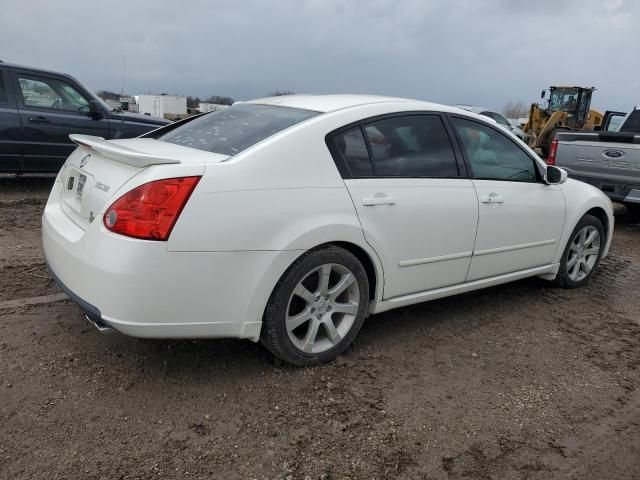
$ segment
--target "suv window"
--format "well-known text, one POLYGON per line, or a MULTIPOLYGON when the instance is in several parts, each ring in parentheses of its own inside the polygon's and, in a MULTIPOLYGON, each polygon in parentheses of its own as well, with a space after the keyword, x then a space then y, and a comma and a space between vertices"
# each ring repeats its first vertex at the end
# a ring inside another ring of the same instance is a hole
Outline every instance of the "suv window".
POLYGON ((285 129, 319 114, 319 112, 280 106, 253 104, 238 104, 225 109, 203 115, 198 118, 172 130, 159 137, 158 140, 207 151, 232 156, 285 129))
POLYGON ((457 133, 465 155, 470 164, 474 178, 483 179, 503 180, 527 182, 535 182, 537 178, 534 160, 504 134, 488 126, 483 125, 477 122, 452 116, 451 121, 457 133))
POLYGON ((22 97, 22 102, 25 106, 77 112, 89 112, 89 103, 79 92, 68 83, 61 80, 51 78, 31 77, 20 75, 18 77, 20 89, 22 97))
POLYGON ((8 103, 8 97, 4 81, 4 75, 3 71, 0 71, 0 103, 8 103))
POLYGON ((409 115, 385 119, 366 124, 364 128, 371 153, 373 166, 373 175, 380 177, 458 177, 458 171, 454 151, 449 137, 440 117, 436 115, 409 115))

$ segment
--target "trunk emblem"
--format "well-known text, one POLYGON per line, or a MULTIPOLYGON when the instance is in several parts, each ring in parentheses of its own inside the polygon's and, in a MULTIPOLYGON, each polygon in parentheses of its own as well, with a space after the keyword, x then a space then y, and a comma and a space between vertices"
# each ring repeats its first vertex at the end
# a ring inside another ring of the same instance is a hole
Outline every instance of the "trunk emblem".
POLYGON ((91 154, 87 154, 81 159, 80 164, 80 168, 83 168, 87 163, 91 157, 91 154))
POLYGON ((89 222, 92 223, 94 221, 95 217, 94 213, 92 212, 90 212, 89 218, 89 222))

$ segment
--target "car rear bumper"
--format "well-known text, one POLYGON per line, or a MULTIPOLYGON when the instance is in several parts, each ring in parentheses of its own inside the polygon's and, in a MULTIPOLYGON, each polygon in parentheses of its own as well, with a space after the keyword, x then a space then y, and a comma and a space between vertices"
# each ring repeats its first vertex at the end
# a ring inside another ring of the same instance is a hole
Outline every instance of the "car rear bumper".
POLYGON ((42 221, 43 248, 46 261, 56 280, 64 291, 87 313, 90 320, 101 323, 127 335, 151 338, 219 338, 223 337, 246 338, 257 341, 259 337, 262 313, 273 287, 280 276, 300 253, 296 251, 286 252, 170 252, 165 242, 142 241, 112 234, 105 229, 99 215, 84 231, 66 216, 53 194, 45 209, 42 221))

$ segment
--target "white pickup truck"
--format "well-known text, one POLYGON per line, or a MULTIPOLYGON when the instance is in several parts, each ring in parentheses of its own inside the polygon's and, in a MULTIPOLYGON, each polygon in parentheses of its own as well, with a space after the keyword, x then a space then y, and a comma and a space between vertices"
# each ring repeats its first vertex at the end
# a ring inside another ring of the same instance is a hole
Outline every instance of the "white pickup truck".
POLYGON ((640 108, 636 106, 624 119, 617 131, 596 131, 587 133, 559 132, 551 145, 547 163, 566 169, 571 177, 593 185, 600 189, 614 201, 624 203, 629 210, 640 211, 640 108))

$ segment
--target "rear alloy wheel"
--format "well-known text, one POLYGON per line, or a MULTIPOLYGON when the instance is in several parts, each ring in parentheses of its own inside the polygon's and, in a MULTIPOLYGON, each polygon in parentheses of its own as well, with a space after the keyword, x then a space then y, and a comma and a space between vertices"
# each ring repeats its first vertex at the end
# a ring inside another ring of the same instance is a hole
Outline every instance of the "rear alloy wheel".
POLYGON ((568 244, 565 250, 558 275, 555 282, 567 288, 574 288, 580 286, 585 283, 592 274, 599 262, 604 244, 604 229, 599 219, 590 215, 585 215, 580 221, 573 231, 568 244))
POLYGON ((320 364, 332 360, 344 350, 355 338, 368 311, 369 287, 365 270, 357 258, 347 251, 337 247, 330 247, 325 249, 311 251, 292 265, 275 288, 265 312, 261 340, 265 347, 282 360, 300 366, 320 364))

